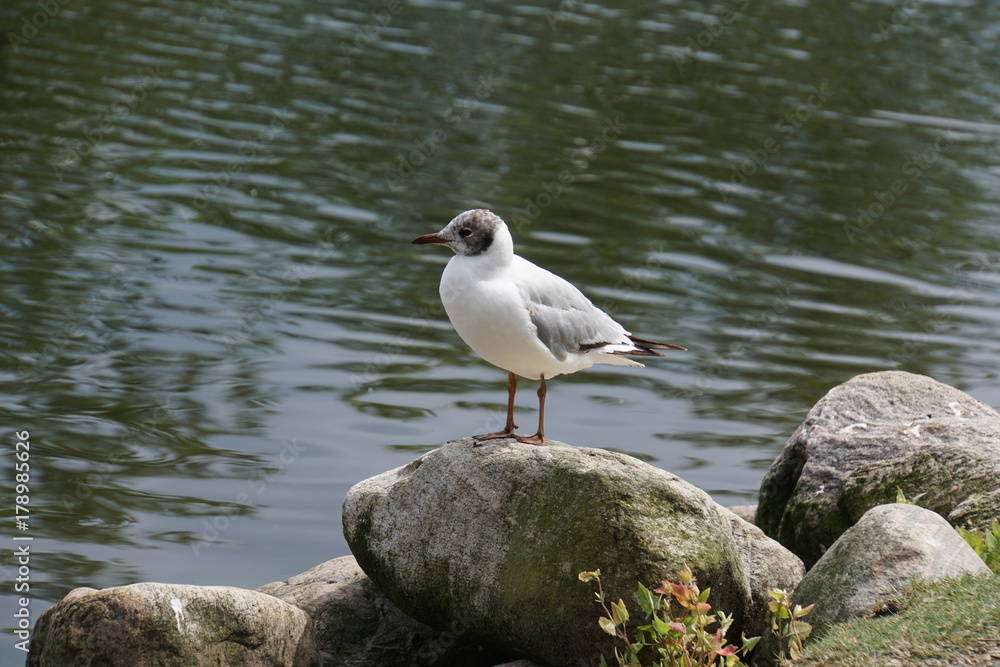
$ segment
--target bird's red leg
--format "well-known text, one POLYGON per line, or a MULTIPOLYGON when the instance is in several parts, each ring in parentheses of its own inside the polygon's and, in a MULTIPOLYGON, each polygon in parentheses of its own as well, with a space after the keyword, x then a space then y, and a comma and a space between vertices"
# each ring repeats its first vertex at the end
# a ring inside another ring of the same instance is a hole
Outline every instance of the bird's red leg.
POLYGON ((514 405, 517 386, 516 376, 512 372, 508 372, 508 402, 506 423, 504 429, 498 432, 473 436, 477 440, 496 439, 514 437, 514 431, 517 427, 514 421, 514 405))
POLYGON ((543 373, 540 377, 540 386, 537 392, 539 403, 539 421, 538 430, 535 435, 527 437, 518 437, 518 441, 524 443, 529 444, 542 445, 546 444, 544 436, 544 414, 546 391, 546 383, 543 373))

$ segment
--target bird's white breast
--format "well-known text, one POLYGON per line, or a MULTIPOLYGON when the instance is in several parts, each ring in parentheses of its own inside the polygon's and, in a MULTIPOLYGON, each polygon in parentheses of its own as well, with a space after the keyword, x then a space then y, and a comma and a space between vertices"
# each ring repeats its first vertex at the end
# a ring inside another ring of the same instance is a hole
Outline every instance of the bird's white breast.
POLYGON ((583 354, 572 354, 562 361, 558 360, 538 338, 535 325, 531 321, 529 307, 511 272, 514 268, 514 264, 499 266, 482 258, 457 255, 450 260, 443 273, 440 286, 440 294, 447 314, 459 336, 478 354, 492 364, 526 378, 537 379, 543 374, 546 378, 587 368, 597 360, 594 356, 583 354))

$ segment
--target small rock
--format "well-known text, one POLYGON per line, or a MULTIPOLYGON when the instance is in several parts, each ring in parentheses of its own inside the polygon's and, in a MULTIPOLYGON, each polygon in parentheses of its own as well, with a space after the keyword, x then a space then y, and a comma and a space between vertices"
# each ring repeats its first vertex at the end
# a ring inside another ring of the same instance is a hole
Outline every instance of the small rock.
POLYGON ((62 667, 66 665, 87 665, 106 667, 149 667, 163 665, 276 667, 290 665, 309 667, 321 665, 311 621, 305 611, 265 594, 233 587, 207 587, 154 583, 139 583, 100 590, 81 588, 71 591, 64 599, 41 615, 32 637, 27 664, 31 667, 62 667))
POLYGON ((351 488, 344 503, 344 533, 359 564, 386 595, 413 617, 437 628, 457 627, 502 653, 529 658, 550 666, 589 664, 604 652, 610 659, 613 640, 598 629, 599 608, 594 602, 594 588, 577 580, 578 572, 600 569, 605 592, 611 600, 623 597, 638 619, 636 584, 656 585, 688 563, 702 588, 712 587, 711 605, 736 617, 730 636, 761 634, 768 626, 767 613, 760 613, 764 583, 793 588, 802 574, 801 563, 778 544, 716 503, 704 492, 669 473, 625 455, 604 450, 571 447, 558 443, 540 447, 509 441, 482 445, 466 439, 446 444, 403 467, 364 481, 351 488), (784 569, 773 564, 779 553, 788 565, 784 569))
POLYGON ((982 560, 944 519, 932 511, 910 504, 887 504, 871 509, 831 547, 802 580, 793 595, 794 602, 803 606, 814 603, 815 607, 805 620, 814 626, 814 637, 833 624, 871 615, 879 609, 892 611, 894 602, 913 579, 932 580, 960 576, 967 573, 988 575, 990 571, 982 560))
POLYGON ((407 616, 381 592, 361 569, 352 555, 330 560, 285 581, 269 583, 257 589, 303 609, 313 620, 316 630, 317 640, 325 664, 379 667, 472 667, 493 665, 499 658, 485 653, 479 647, 459 640, 460 628, 455 631, 438 631, 407 616))
POLYGON ((862 374, 832 389, 810 411, 802 425, 793 434, 763 480, 755 523, 811 566, 838 537, 872 507, 894 501, 898 488, 911 498, 921 493, 920 504, 948 518, 951 524, 983 529, 1000 513, 1000 491, 996 488, 1000 473, 1000 413, 959 390, 925 376, 897 371, 862 374))

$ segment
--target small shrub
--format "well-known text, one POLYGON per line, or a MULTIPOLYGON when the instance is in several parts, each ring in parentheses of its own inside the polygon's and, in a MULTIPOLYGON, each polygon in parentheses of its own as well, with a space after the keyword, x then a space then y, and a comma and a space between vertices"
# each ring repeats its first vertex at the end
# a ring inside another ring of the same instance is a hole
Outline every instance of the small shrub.
POLYGON ((1000 574, 1000 520, 996 520, 987 530, 980 532, 974 532, 960 527, 956 530, 982 559, 994 574, 1000 574))
POLYGON ((809 613, 815 605, 811 604, 804 608, 797 604, 792 608, 790 594, 782 589, 772 589, 767 592, 773 599, 769 604, 769 608, 772 614, 771 628, 773 633, 779 641, 779 647, 778 663, 783 664, 787 659, 796 660, 802 653, 804 640, 808 637, 812 629, 811 625, 799 619, 809 613))
MULTIPOLYGON (((615 656, 620 667, 740 667, 745 665, 736 654, 746 655, 756 644, 760 637, 748 639, 744 636, 742 649, 728 644, 725 635, 732 623, 732 617, 720 611, 713 614, 707 601, 711 589, 700 591, 691 571, 686 564, 678 574, 679 583, 662 581, 660 587, 651 591, 638 582, 638 596, 645 623, 635 628, 634 635, 630 637, 627 626, 630 616, 623 600, 608 602, 601 585, 600 571, 579 573, 579 579, 584 582, 595 582, 597 586, 596 599, 606 614, 597 621, 604 632, 619 639, 624 645, 624 649, 615 648, 615 656)), ((601 666, 606 667, 606 663, 602 657, 601 666)))

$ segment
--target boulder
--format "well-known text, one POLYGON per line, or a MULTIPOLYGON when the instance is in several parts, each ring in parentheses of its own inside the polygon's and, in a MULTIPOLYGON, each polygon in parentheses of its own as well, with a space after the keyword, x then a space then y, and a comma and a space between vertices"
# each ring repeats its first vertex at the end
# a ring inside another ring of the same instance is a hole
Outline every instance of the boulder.
POLYGON ((770 468, 761 485, 756 522, 765 532, 785 545, 811 566, 837 538, 871 508, 895 500, 898 487, 910 498, 922 493, 920 504, 949 519, 954 524, 982 530, 1000 513, 1000 413, 963 392, 925 376, 897 371, 864 374, 834 388, 813 407, 770 468))
POLYGON ((734 506, 729 506, 726 508, 742 519, 752 524, 755 522, 755 518, 757 506, 755 505, 738 505, 734 506))
POLYGON ((233 665, 260 667, 294 665, 306 667, 321 665, 311 620, 301 609, 266 594, 232 587, 207 587, 154 583, 139 583, 100 590, 81 588, 71 591, 64 599, 41 615, 32 637, 27 664, 31 667, 63 666, 68 665, 114 667, 233 665))
POLYGON ((356 484, 347 494, 343 515, 344 534, 359 564, 384 593, 409 615, 436 628, 463 627, 469 641, 480 641, 504 653, 554 666, 596 663, 602 653, 610 658, 613 641, 598 628, 599 607, 594 602, 594 588, 577 580, 578 572, 600 569, 605 592, 613 599, 624 598, 638 620, 636 583, 657 584, 688 563, 702 588, 712 587, 711 605, 735 616, 730 638, 764 632, 769 620, 758 611, 766 593, 755 588, 765 584, 794 588, 803 572, 797 558, 682 479, 628 456, 604 450, 570 447, 559 442, 539 447, 506 440, 481 445, 468 438, 446 444, 407 465, 356 484), (775 567, 776 558, 787 564, 775 567))
MULTIPOLYGON (((756 620, 746 631, 747 636, 759 636, 768 632, 770 620, 769 604, 772 599, 767 591, 774 588, 792 590, 806 573, 802 561, 775 541, 767 537, 761 529, 749 523, 730 510, 720 508, 724 516, 728 518, 730 530, 747 579, 750 595, 746 609, 747 616, 756 620)), ((739 634, 730 634, 731 643, 738 643, 739 634)))
POLYGON ((967 573, 989 575, 989 568, 947 521, 932 511, 911 504, 886 504, 871 509, 851 528, 844 533, 806 575, 794 592, 793 602, 804 606, 815 603, 815 607, 805 620, 814 626, 813 637, 820 636, 830 625, 872 615, 881 611, 892 612, 898 599, 908 583, 916 579, 933 580, 960 576, 967 573))
POLYGON ((464 628, 457 626, 445 631, 438 631, 407 616, 380 591, 361 569, 352 555, 330 560, 285 581, 269 583, 257 589, 303 609, 313 619, 318 643, 325 664, 361 667, 472 667, 493 665, 503 659, 484 653, 480 647, 459 641, 464 628))

